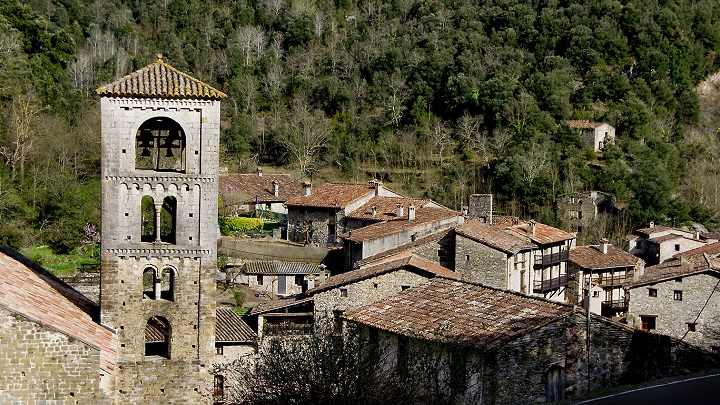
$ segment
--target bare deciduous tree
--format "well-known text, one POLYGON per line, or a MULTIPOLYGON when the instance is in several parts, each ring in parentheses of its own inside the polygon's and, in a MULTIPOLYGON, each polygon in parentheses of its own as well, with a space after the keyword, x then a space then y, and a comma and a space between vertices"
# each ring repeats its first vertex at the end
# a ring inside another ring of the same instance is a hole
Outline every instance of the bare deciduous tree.
POLYGON ((309 170, 317 155, 326 145, 328 136, 330 132, 329 122, 321 111, 317 110, 311 111, 304 101, 296 101, 292 111, 286 122, 285 127, 279 133, 278 140, 285 148, 288 153, 297 163, 302 174, 305 175, 309 174, 309 170))
POLYGON ((548 163, 548 157, 544 146, 534 143, 533 143, 530 148, 523 153, 517 156, 517 160, 522 172, 523 180, 531 186, 534 181, 539 177, 546 168, 548 163))
POLYGON ((236 40, 238 45, 245 55, 245 66, 250 66, 256 59, 260 58, 266 49, 267 41, 267 36, 264 30, 258 26, 240 26, 236 32, 236 40))
POLYGON ((28 93, 15 96, 12 101, 10 111, 10 128, 3 146, 0 147, 0 155, 4 156, 7 163, 10 169, 12 178, 19 174, 21 183, 24 181, 25 163, 31 150, 32 150, 36 134, 36 118, 43 109, 37 101, 32 93, 28 93))

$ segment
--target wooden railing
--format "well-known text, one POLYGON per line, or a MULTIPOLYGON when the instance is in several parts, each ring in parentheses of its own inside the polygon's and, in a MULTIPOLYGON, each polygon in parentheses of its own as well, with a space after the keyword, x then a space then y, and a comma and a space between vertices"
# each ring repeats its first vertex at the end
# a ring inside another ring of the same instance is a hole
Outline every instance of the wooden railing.
POLYGON ((565 250, 559 252, 535 257, 535 268, 543 268, 558 264, 569 259, 569 251, 565 250))
POLYGON ((606 309, 610 310, 619 311, 627 310, 628 306, 628 300, 626 299, 623 299, 619 300, 603 301, 602 304, 603 308, 606 309))
POLYGON ((604 286, 617 285, 621 285, 625 283, 633 281, 633 272, 628 274, 621 275, 605 276, 601 276, 596 279, 598 283, 604 286))
POLYGON ((534 280, 533 291, 535 293, 542 293, 568 285, 568 275, 561 275, 561 276, 544 280, 534 280))

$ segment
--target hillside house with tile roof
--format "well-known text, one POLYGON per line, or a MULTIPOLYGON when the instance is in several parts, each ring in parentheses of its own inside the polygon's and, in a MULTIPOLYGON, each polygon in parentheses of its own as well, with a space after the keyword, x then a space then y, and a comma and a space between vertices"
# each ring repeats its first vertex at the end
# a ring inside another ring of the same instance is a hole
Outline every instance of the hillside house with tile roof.
POLYGON ((534 272, 532 266, 534 262, 534 252, 539 248, 536 244, 529 240, 518 235, 514 232, 494 227, 477 219, 473 219, 463 224, 455 229, 455 271, 461 274, 465 280, 480 283, 488 286, 530 294, 534 279, 534 272))
POLYGON ((240 276, 236 281, 246 285, 255 290, 263 292, 267 294, 284 296, 300 294, 322 283, 328 276, 327 272, 323 266, 309 263, 289 262, 271 261, 251 261, 244 264, 240 276))
POLYGON ((407 198, 389 197, 373 197, 368 202, 347 214, 346 219, 348 231, 340 236, 343 241, 346 269, 352 269, 356 262, 414 242, 427 236, 453 228, 463 222, 464 218, 457 212, 430 201, 407 198))
POLYGON ((584 145, 588 148, 597 152, 602 151, 607 144, 614 143, 615 135, 615 128, 608 124, 603 122, 592 122, 585 120, 571 120, 567 122, 570 128, 580 130, 580 136, 584 145))
POLYGON ((328 329, 332 320, 333 324, 332 331, 336 333, 340 332, 339 328, 341 315, 346 311, 379 301, 393 294, 423 282, 432 277, 440 276, 459 278, 459 274, 436 263, 421 258, 410 252, 404 252, 385 258, 351 271, 330 277, 320 286, 308 291, 307 295, 313 296, 316 325, 320 325, 320 331, 328 329))
POLYGON ((646 268, 643 274, 627 287, 629 294, 629 306, 627 316, 628 325, 673 337, 720 353, 720 285, 720 241, 681 254, 671 260, 646 268))
POLYGON ((627 374, 651 379, 660 375, 684 374, 688 365, 696 370, 710 368, 718 362, 704 352, 672 339, 659 339, 596 315, 591 315, 589 347, 586 338, 587 314, 578 307, 462 281, 438 277, 370 305, 349 311, 344 316, 349 328, 357 328, 368 337, 370 349, 378 359, 378 370, 381 375, 404 375, 416 397, 438 397, 455 404, 479 403, 518 404, 548 403, 580 396, 592 389, 625 383, 627 374), (673 357, 666 354, 673 346, 673 357))
POLYGON ((295 242, 310 243, 323 247, 329 248, 342 245, 339 238, 340 233, 347 232, 346 215, 360 207, 374 197, 403 197, 402 195, 383 186, 381 182, 374 180, 365 184, 328 183, 314 189, 310 183, 303 183, 303 191, 301 196, 292 198, 285 203, 288 210, 288 239, 295 242))
POLYGON ((73 404, 79 401, 84 403, 111 404, 116 370, 117 339, 113 331, 99 323, 99 306, 44 269, 5 245, 0 247, 0 362, 3 370, 0 379, 0 403, 44 403, 73 404))
POLYGON ((567 289, 568 280, 567 265, 570 250, 575 244, 576 239, 575 235, 553 227, 532 220, 522 221, 515 218, 509 218, 509 220, 495 223, 496 228, 511 232, 512 234, 536 245, 538 250, 533 251, 531 266, 532 278, 531 292, 549 299, 561 302, 568 302, 567 289))
POLYGON ((608 243, 607 239, 603 239, 599 245, 579 246, 571 249, 568 263, 571 280, 569 284, 570 296, 570 302, 588 308, 593 313, 609 317, 624 316, 628 308, 628 301, 625 291, 624 286, 632 282, 644 273, 644 262, 639 258, 627 252, 608 243), (589 292, 589 301, 586 300, 589 292))
POLYGON ((643 259, 648 266, 659 264, 672 258, 673 256, 702 246, 709 242, 700 238, 699 232, 675 228, 662 225, 657 225, 651 222, 649 227, 636 230, 631 235, 627 235, 625 239, 628 243, 628 251, 633 254, 643 259))
POLYGON ((222 214, 228 216, 236 216, 260 210, 285 215, 287 214, 286 200, 302 195, 302 182, 286 174, 264 174, 259 167, 256 174, 225 174, 219 176, 219 193, 222 203, 222 214))
POLYGON ((101 323, 117 332, 118 346, 114 389, 116 403, 133 403, 139 401, 150 403, 209 403, 213 380, 208 370, 215 356, 215 303, 217 238, 220 102, 227 95, 172 67, 159 56, 157 61, 96 90, 100 98, 101 124, 102 241, 101 252, 101 323), (162 334, 143 333, 159 329, 162 334))

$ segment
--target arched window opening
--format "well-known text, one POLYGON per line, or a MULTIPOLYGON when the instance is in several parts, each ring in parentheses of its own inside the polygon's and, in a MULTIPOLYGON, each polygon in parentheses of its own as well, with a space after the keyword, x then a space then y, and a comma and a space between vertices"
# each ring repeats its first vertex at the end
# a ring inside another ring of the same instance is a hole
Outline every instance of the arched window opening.
POLYGON ((143 298, 157 299, 157 293, 158 291, 157 286, 158 282, 155 269, 151 267, 147 267, 143 272, 143 298))
POLYGON ((176 232, 176 221, 177 201, 175 197, 169 196, 164 199, 160 216, 160 240, 163 242, 174 244, 176 243, 175 230, 176 232))
POLYGON ((225 377, 222 375, 214 375, 213 400, 217 403, 222 403, 226 400, 225 395, 225 377))
POLYGON ((166 268, 162 270, 161 284, 162 288, 161 293, 161 298, 170 301, 174 301, 174 294, 175 274, 173 269, 169 268, 166 268))
POLYGON ((145 356, 158 356, 166 358, 170 358, 170 344, 171 330, 169 322, 165 318, 158 316, 154 316, 148 320, 145 329, 145 356))
POLYGON ((166 117, 157 117, 146 121, 141 125, 137 132, 136 137, 135 168, 139 170, 149 170, 160 171, 181 172, 185 172, 185 149, 186 139, 185 134, 181 126, 175 121, 166 117))
POLYGON ((156 240, 155 217, 155 210, 154 199, 147 195, 142 197, 141 204, 141 242, 152 242, 156 240))

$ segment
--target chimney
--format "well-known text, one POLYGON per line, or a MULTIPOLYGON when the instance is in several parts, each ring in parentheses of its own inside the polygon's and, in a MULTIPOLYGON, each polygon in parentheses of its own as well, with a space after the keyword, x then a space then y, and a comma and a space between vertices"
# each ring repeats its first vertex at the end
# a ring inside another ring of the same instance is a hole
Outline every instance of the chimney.
POLYGON ((374 179, 370 181, 369 184, 374 187, 375 191, 375 196, 379 196, 382 186, 382 182, 376 179, 374 179))
POLYGON ((463 206, 461 211, 463 216, 467 216, 469 211, 468 206, 463 206))
POLYGON ((650 221, 649 226, 649 228, 653 228, 655 225, 654 221, 650 221))
POLYGON ((408 208, 408 220, 414 220, 415 218, 415 208, 414 204, 411 203, 408 208))
POLYGON ((372 216, 376 216, 377 214, 377 208, 378 207, 374 206, 372 208, 372 216))
POLYGON ((258 176, 261 177, 262 177, 262 170, 259 166, 256 170, 258 176))
POLYGON ((279 184, 277 183, 278 182, 274 180, 272 181, 273 189, 273 194, 275 197, 279 197, 279 184))
POLYGON ((531 220, 528 222, 527 230, 528 234, 533 235, 533 236, 536 235, 536 225, 535 221, 531 220))
POLYGON ((398 217, 402 217, 404 214, 404 209, 402 204, 397 204, 396 209, 396 216, 398 217))
POLYGON ((303 182, 302 185, 303 192, 303 196, 307 196, 306 197, 311 195, 312 186, 311 183, 307 182, 303 182))
POLYGON ((699 240, 700 240, 700 232, 699 230, 695 230, 694 235, 694 239, 699 240))
POLYGON ((607 254, 608 248, 609 243, 607 238, 602 238, 600 242, 601 242, 601 250, 603 254, 607 254))

